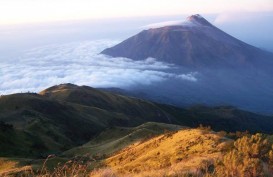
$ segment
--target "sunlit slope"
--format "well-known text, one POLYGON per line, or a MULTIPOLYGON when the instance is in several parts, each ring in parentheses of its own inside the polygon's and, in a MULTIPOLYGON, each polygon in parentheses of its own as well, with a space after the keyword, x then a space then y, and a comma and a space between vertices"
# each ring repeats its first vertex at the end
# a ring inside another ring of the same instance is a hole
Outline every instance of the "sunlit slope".
POLYGON ((232 141, 213 132, 197 129, 186 129, 171 133, 167 133, 151 139, 143 143, 133 145, 121 151, 117 154, 105 160, 106 165, 113 169, 116 173, 125 174, 134 173, 136 174, 140 172, 144 175, 145 171, 149 172, 149 176, 151 176, 159 170, 169 169, 167 171, 171 173, 172 169, 181 170, 187 172, 192 172, 196 170, 207 162, 208 165, 221 156, 221 153, 232 141))

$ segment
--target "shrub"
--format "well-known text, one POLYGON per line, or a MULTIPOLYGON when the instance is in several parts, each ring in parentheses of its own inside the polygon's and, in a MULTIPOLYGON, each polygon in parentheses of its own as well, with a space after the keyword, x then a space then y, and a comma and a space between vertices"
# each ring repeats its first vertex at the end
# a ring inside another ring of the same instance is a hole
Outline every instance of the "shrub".
POLYGON ((244 136, 240 138, 234 142, 234 146, 232 150, 225 154, 222 160, 216 164, 216 172, 217 176, 244 176, 249 177, 262 176, 266 176, 268 172, 264 167, 264 164, 268 164, 268 156, 273 155, 270 150, 270 145, 264 135, 260 134, 249 136, 244 136))
POLYGON ((0 131, 5 132, 11 130, 13 130, 13 125, 5 123, 6 122, 0 121, 0 131))

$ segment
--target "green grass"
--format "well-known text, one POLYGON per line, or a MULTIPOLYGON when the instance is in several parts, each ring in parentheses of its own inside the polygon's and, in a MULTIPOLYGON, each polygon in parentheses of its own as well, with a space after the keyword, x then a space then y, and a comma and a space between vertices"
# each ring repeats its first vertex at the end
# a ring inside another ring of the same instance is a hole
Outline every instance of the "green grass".
POLYGON ((73 147, 84 144, 104 130, 112 126, 121 126, 128 127, 136 126, 149 121, 168 122, 172 117, 163 111, 153 103, 133 98, 102 92, 92 88, 64 85, 49 90, 53 93, 40 95, 31 93, 15 94, 0 97, 0 120, 12 125, 15 128, 13 132, 2 134, 0 138, 2 139, 0 150, 0 156, 35 157, 46 157, 46 155, 53 153, 60 153, 73 147))
MULTIPOLYGON (((167 131, 172 131, 187 128, 177 125, 168 124, 162 123, 149 122, 136 127, 113 127, 106 130, 102 132, 87 143, 81 146, 72 149, 65 152, 59 156, 52 157, 47 160, 44 158, 32 158, 28 159, 24 158, 0 158, 0 172, 12 173, 19 173, 23 172, 31 167, 33 171, 41 170, 43 166, 49 171, 53 171, 57 166, 61 166, 72 159, 79 159, 76 161, 87 161, 91 162, 88 166, 88 170, 94 169, 96 167, 100 166, 102 160, 108 156, 134 143, 148 139, 156 135, 161 134, 167 131)), ((27 149, 25 146, 24 148, 26 151, 27 149)), ((30 157, 32 155, 28 154, 30 157)), ((22 141, 26 142, 25 140, 22 141)))
POLYGON ((167 131, 172 131, 181 129, 186 127, 184 127, 177 125, 168 124, 160 123, 149 122, 139 126, 131 128, 127 127, 115 127, 107 129, 89 142, 79 147, 73 148, 63 153, 64 156, 68 157, 72 157, 80 155, 83 156, 95 157, 100 158, 104 158, 134 143, 138 142, 142 140, 147 139, 156 135, 161 134, 167 131))

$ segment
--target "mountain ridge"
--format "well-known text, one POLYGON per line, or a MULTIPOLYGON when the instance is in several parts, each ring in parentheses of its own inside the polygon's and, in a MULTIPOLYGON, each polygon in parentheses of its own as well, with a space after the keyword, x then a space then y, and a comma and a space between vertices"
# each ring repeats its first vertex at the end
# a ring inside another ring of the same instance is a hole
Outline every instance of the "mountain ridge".
POLYGON ((189 127, 198 127, 201 123, 205 126, 210 126, 215 130, 224 130, 232 132, 237 131, 243 131, 272 133, 273 117, 260 115, 245 111, 232 107, 213 107, 199 106, 188 108, 181 108, 169 105, 161 104, 133 97, 124 96, 119 94, 115 94, 86 86, 79 86, 71 84, 62 84, 43 90, 40 94, 32 93, 23 93, 1 96, 0 101, 0 141, 2 144, 0 147, 0 156, 12 156, 44 157, 50 153, 59 153, 77 146, 84 144, 108 128, 115 127, 135 127, 148 122, 166 123, 189 127))

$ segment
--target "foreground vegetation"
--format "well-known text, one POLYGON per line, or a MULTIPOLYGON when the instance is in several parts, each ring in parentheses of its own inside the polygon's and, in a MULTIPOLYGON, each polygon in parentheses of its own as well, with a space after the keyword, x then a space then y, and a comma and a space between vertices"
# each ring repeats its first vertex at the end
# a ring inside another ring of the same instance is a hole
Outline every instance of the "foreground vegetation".
POLYGON ((250 135, 250 134, 236 132, 238 137, 234 134, 227 134, 224 132, 213 133, 210 129, 204 128, 199 129, 192 129, 169 133, 159 136, 141 144, 134 145, 120 152, 116 155, 107 159, 106 160, 106 164, 115 172, 120 176, 126 176, 130 175, 137 176, 206 176, 239 176, 237 177, 244 176, 272 176, 273 172, 272 160, 273 154, 272 140, 270 136, 261 134, 250 135), (236 138, 234 141, 231 137, 236 138))
POLYGON ((20 167, 16 160, 0 159, 0 176, 16 176, 30 177, 35 176, 95 176, 99 177, 136 176, 158 177, 165 176, 173 177, 180 176, 205 176, 210 177, 214 176, 241 177, 272 176, 273 172, 273 140, 272 136, 257 133, 253 135, 239 132, 235 133, 215 132, 205 127, 201 127, 197 129, 186 129, 177 131, 167 132, 153 138, 140 140, 113 154, 98 160, 87 157, 79 157, 66 161, 57 157, 49 156, 44 162, 40 161, 40 167, 34 165, 30 166, 25 165, 20 167))

